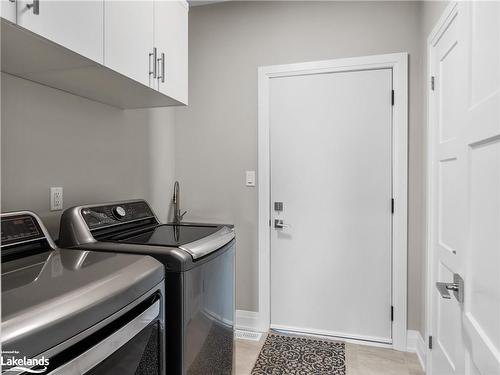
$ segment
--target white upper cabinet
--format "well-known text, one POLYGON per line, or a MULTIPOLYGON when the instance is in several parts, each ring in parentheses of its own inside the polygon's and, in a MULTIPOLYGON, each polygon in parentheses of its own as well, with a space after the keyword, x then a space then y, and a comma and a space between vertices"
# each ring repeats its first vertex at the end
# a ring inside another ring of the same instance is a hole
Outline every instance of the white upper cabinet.
POLYGON ((103 22, 103 12, 104 4, 103 0, 59 1, 51 0, 17 0, 17 24, 29 30, 96 62, 103 63, 103 45, 104 41, 103 22))
POLYGON ((172 98, 180 103, 187 104, 188 89, 188 5, 186 1, 178 0, 157 0, 125 1, 105 0, 104 21, 104 65, 122 74, 151 87, 172 98))
POLYGON ((12 1, 8 0, 0 0, 1 4, 0 12, 0 16, 5 19, 11 22, 15 23, 16 21, 16 3, 12 1))
POLYGON ((133 1, 125 1, 105 0, 104 11, 104 65, 147 86, 153 87, 153 46, 153 33, 154 11, 153 0, 133 1))
POLYGON ((168 1, 160 0, 156 0, 154 4, 154 44, 157 49, 158 57, 158 70, 157 89, 161 92, 175 99, 184 104, 188 104, 188 15, 189 7, 187 2, 179 0, 168 1))
POLYGON ((104 103, 124 108, 175 106, 188 103, 188 3, 184 0, 1 0, 2 52, 2 71, 104 103))

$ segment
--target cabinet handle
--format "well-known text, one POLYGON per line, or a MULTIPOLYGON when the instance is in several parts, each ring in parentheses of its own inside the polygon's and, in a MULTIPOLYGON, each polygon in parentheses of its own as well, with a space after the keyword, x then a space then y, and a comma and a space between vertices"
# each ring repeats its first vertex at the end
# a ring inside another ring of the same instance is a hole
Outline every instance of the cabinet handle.
POLYGON ((163 84, 165 81, 165 54, 163 53, 161 53, 161 58, 158 59, 158 62, 160 66, 161 76, 159 74, 158 78, 163 84))
POLYGON ((33 8, 33 14, 38 15, 39 15, 39 5, 40 1, 38 0, 33 0, 33 3, 29 4, 26 4, 26 7, 29 9, 33 8))
POLYGON ((149 53, 149 75, 151 75, 154 77, 152 78, 157 78, 157 63, 156 65, 157 57, 157 50, 155 46, 152 53, 149 53), (151 59, 153 62, 153 66, 151 71, 151 69, 151 59))
POLYGON ((166 82, 165 81, 165 55, 166 54, 162 53, 162 83, 166 82))

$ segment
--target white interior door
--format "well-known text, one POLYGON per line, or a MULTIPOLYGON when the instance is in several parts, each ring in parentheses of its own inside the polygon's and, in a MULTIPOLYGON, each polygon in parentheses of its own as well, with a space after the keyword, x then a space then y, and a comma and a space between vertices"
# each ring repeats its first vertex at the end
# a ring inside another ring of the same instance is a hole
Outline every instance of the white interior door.
MULTIPOLYGON (((434 256, 433 269, 433 280, 443 282, 453 283, 454 274, 462 272, 460 268, 459 256, 463 251, 464 237, 464 202, 459 199, 463 194, 459 189, 464 187, 458 183, 459 173, 459 164, 463 158, 459 145, 460 120, 463 116, 465 92, 463 84, 465 80, 456 78, 463 76, 462 57, 463 44, 459 42, 459 18, 455 17, 433 47, 431 55, 431 69, 434 79, 431 108, 435 121, 433 128, 433 162, 432 175, 434 188, 433 203, 433 233, 432 244, 434 256)), ((443 299, 437 288, 433 288, 433 316, 436 329, 433 338, 433 374, 463 374, 463 363, 464 349, 461 334, 461 316, 460 305, 451 299, 443 299)))
POLYGON ((431 50, 431 72, 435 80, 435 88, 431 96, 432 181, 431 226, 432 265, 433 269, 431 286, 438 282, 447 283, 450 289, 458 287, 458 291, 447 296, 447 291, 432 287, 431 302, 432 306, 431 327, 433 345, 430 351, 430 373, 435 374, 478 374, 485 375, 500 374, 500 2, 463 2, 457 4, 447 25, 436 38, 431 50), (454 274, 460 275, 465 284, 455 283, 454 274))
POLYGON ((269 99, 271 176, 271 328, 372 340, 382 342, 391 342, 391 233, 392 157, 391 153, 392 117, 391 93, 392 89, 392 69, 371 70, 288 76, 271 78, 269 99), (281 229, 274 225, 275 219, 283 221, 288 227, 281 229), (274 202, 283 202, 283 211, 275 210, 274 202))

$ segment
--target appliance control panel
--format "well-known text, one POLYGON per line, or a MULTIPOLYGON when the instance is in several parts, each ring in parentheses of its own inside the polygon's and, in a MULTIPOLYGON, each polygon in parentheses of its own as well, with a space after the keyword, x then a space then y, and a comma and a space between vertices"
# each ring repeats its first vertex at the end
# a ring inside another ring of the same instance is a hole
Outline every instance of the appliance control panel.
POLYGON ((152 210, 145 201, 137 201, 133 202, 125 202, 108 205, 89 207, 85 207, 81 209, 81 214, 90 230, 101 228, 113 225, 136 221, 141 219, 154 218, 154 214, 152 210))
POLYGON ((19 215, 2 217, 1 222, 1 240, 2 246, 16 243, 29 241, 44 238, 44 235, 36 219, 28 214, 21 214, 19 215))

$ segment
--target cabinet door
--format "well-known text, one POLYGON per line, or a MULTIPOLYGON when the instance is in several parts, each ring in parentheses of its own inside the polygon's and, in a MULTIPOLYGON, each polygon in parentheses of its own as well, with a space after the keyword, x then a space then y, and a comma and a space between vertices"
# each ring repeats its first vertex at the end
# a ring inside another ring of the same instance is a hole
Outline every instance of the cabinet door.
POLYGON ((149 73, 153 68, 153 60, 149 54, 153 52, 153 0, 133 1, 125 1, 105 0, 104 25, 105 30, 104 55, 104 62, 106 66, 145 85, 153 86, 153 77, 149 73))
POLYGON ((0 0, 1 2, 0 16, 5 19, 11 22, 15 23, 16 21, 16 3, 9 0, 0 0))
POLYGON ((159 69, 160 74, 164 73, 164 78, 157 79, 157 87, 159 91, 185 104, 188 102, 188 13, 189 7, 185 1, 166 1, 156 0, 154 4, 155 8, 154 17, 154 35, 155 45, 158 49, 159 69), (164 61, 161 61, 162 53, 164 53, 164 61))
POLYGON ((54 42, 78 53, 99 63, 103 63, 103 0, 58 1, 52 0, 38 0, 38 13, 36 15, 33 7, 29 8, 27 4, 33 4, 33 0, 17 0, 17 24, 54 42))

